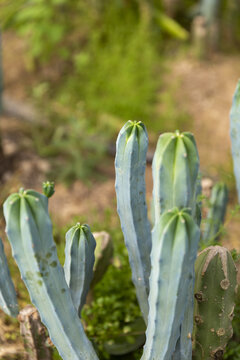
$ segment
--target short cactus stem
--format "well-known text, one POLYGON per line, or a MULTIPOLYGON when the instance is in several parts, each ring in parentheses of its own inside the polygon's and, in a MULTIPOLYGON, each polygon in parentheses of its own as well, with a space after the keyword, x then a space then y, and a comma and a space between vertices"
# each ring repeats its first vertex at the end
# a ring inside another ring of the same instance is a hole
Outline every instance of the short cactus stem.
POLYGON ((195 284, 194 295, 195 299, 194 312, 193 355, 193 360, 212 359, 223 359, 224 352, 227 344, 233 333, 232 324, 234 309, 234 301, 237 289, 237 270, 231 255, 227 249, 219 246, 210 246, 199 253, 195 265, 195 284))
POLYGON ((54 182, 46 181, 47 182, 43 182, 42 186, 43 192, 44 195, 49 198, 54 194, 55 190, 54 186, 54 182))
POLYGON ((153 191, 153 198, 154 206, 155 222, 159 222, 159 216, 165 211, 171 209, 176 206, 180 209, 188 207, 192 209, 192 213, 195 217, 196 209, 196 185, 199 168, 199 158, 195 140, 192 134, 187 132, 181 133, 177 131, 174 133, 168 133, 162 134, 159 138, 153 160, 153 180, 154 184, 153 191))

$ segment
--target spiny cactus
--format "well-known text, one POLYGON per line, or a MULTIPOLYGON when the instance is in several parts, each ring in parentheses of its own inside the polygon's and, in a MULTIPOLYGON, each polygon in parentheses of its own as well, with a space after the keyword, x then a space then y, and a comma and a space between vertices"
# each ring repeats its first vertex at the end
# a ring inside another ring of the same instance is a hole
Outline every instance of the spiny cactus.
POLYGON ((176 208, 165 213, 160 217, 160 221, 155 224, 153 231, 152 248, 151 257, 152 269, 150 279, 150 283, 149 306, 150 310, 148 320, 148 325, 146 333, 146 342, 141 360, 163 360, 170 359, 173 353, 180 334, 180 326, 183 320, 186 304, 186 294, 188 293, 192 278, 192 268, 196 256, 200 232, 199 228, 187 210, 179 210, 176 208))
POLYGON ((4 213, 6 221, 6 232, 12 247, 13 255, 20 270, 22 278, 29 292, 32 302, 37 308, 40 314, 42 322, 46 325, 52 340, 64 360, 92 360, 97 359, 94 349, 85 334, 80 320, 71 298, 71 294, 65 279, 63 269, 60 264, 57 255, 56 246, 52 237, 52 227, 48 212, 48 201, 47 197, 32 190, 24 191, 22 188, 19 193, 12 194, 4 204, 4 213))
POLYGON ((223 355, 228 341, 231 337, 233 332, 231 323, 233 318, 234 310, 234 300, 237 287, 237 270, 231 255, 227 249, 219 246, 212 246, 199 253, 195 265, 196 276, 194 294, 195 298, 194 315, 194 326, 193 341, 194 345, 193 360, 218 359, 223 359, 223 355))
POLYGON ((234 171, 237 187, 238 197, 239 203, 240 201, 240 149, 240 96, 240 80, 239 80, 234 94, 233 99, 232 105, 230 113, 230 133, 232 149, 232 155, 233 159, 234 171))
POLYGON ((145 179, 146 156, 148 144, 148 139, 145 127, 142 122, 128 121, 121 130, 118 136, 117 142, 115 163, 116 175, 116 189, 118 212, 125 241, 129 256, 129 260, 132 272, 132 279, 135 286, 138 300, 145 321, 147 321, 148 309, 149 278, 151 267, 150 261, 151 241, 151 233, 150 224, 147 215, 147 211, 145 195, 145 179))
POLYGON ((201 245, 216 242, 219 236, 219 232, 224 221, 227 207, 228 197, 228 190, 226 184, 222 183, 218 183, 213 186, 210 201, 210 207, 208 212, 205 226, 201 242, 203 244, 201 245))
POLYGON ((64 271, 66 280, 71 292, 72 299, 75 307, 77 310, 80 318, 82 308, 85 303, 86 299, 90 286, 91 281, 93 277, 94 255, 94 251, 96 246, 96 242, 92 234, 88 225, 82 225, 78 223, 74 226, 67 232, 66 237, 65 256, 64 271))

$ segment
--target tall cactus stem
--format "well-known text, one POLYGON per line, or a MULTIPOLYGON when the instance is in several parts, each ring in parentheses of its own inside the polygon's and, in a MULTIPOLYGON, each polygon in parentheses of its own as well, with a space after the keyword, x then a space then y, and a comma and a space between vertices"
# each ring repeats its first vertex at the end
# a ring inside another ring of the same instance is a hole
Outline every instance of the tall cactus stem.
POLYGON ((145 196, 145 178, 146 156, 148 144, 148 139, 145 127, 141 122, 128 121, 120 131, 117 141, 115 165, 116 173, 116 184, 117 206, 125 241, 129 256, 129 260, 132 271, 132 279, 135 286, 138 300, 145 321, 147 321, 148 307, 149 278, 151 267, 150 261, 151 243, 151 233, 150 224, 147 215, 147 210, 145 196))
POLYGON ((152 269, 150 279, 149 309, 148 324, 146 335, 146 342, 141 360, 169 360, 172 356, 178 339, 180 334, 180 327, 182 323, 186 306, 186 294, 188 293, 192 278, 192 268, 196 257, 200 231, 193 218, 187 210, 179 210, 176 208, 164 213, 160 218, 160 221, 155 224, 153 231, 153 242, 151 255, 152 269))
POLYGON ((19 193, 11 194, 4 204, 4 214, 6 221, 6 230, 8 238, 11 244, 13 254, 21 273, 22 278, 29 292, 33 304, 37 307, 42 321, 46 326, 49 332, 50 338, 58 350, 63 360, 98 360, 97 356, 91 344, 87 338, 82 325, 72 301, 71 294, 65 279, 63 269, 60 264, 57 255, 56 246, 52 237, 52 227, 48 211, 48 198, 32 190, 25 191, 21 188, 19 193))

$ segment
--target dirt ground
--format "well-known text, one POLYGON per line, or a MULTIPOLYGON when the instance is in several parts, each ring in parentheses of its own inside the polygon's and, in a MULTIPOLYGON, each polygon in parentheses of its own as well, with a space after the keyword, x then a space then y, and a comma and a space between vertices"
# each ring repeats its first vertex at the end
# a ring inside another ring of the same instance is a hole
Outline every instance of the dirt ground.
MULTIPOLYGON (((216 181, 220 179, 225 180, 233 187, 234 181, 231 173, 232 167, 229 132, 229 113, 233 94, 237 81, 240 76, 240 65, 239 56, 216 55, 210 61, 200 62, 190 57, 179 58, 169 66, 170 70, 167 75, 167 81, 177 80, 179 85, 177 93, 177 100, 183 108, 192 118, 192 127, 198 146, 200 157, 201 170, 204 176, 209 177, 216 181)), ((20 186, 34 188, 40 191, 42 181, 45 180, 45 174, 49 169, 49 164, 46 160, 39 158, 31 149, 31 140, 21 130, 30 126, 17 118, 1 116, 0 125, 2 133, 4 150, 10 161, 8 172, 4 176, 4 182, 1 189, 0 202, 11 192, 17 190, 20 186)), ((115 209, 116 205, 114 185, 114 173, 113 160, 108 172, 109 176, 106 181, 89 186, 79 181, 75 181, 71 187, 67 188, 61 184, 56 184, 56 192, 50 202, 50 211, 55 222, 61 226, 68 223, 75 216, 84 215, 90 224, 97 219, 99 223, 105 217, 105 209, 115 209)), ((27 69, 24 61, 25 45, 11 34, 5 34, 3 38, 3 61, 5 89, 5 95, 22 102, 29 102, 29 87, 33 86, 35 81, 27 69)), ((230 220, 228 215, 227 228, 227 234, 223 244, 230 249, 234 247, 240 250, 240 223, 237 219, 230 220)), ((150 199, 152 190, 151 167, 148 165, 146 174, 147 192, 148 202, 150 199)), ((231 204, 235 202, 231 192, 231 204)), ((3 235, 3 227, 0 234, 3 235)))

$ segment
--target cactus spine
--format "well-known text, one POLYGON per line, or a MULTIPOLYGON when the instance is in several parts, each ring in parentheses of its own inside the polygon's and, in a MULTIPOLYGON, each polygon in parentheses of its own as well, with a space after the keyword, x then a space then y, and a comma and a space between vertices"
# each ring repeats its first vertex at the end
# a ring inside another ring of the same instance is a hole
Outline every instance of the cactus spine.
POLYGON ((17 298, 16 292, 11 278, 4 249, 3 244, 1 238, 0 239, 0 306, 5 313, 11 316, 15 317, 17 316, 19 311, 18 307, 17 298))
POLYGON ((186 297, 192 278, 192 272, 191 267, 196 257, 197 250, 200 234, 200 230, 187 210, 179 210, 176 208, 163 214, 160 218, 159 222, 155 224, 152 235, 153 237, 151 257, 152 269, 150 279, 149 310, 148 325, 146 335, 146 342, 141 360, 166 360, 171 359, 179 336, 180 326, 183 320, 186 304, 186 297))
POLYGON ((211 242, 216 242, 219 236, 219 232, 224 221, 225 216, 227 207, 228 197, 228 191, 227 186, 223 183, 218 183, 213 186, 210 202, 210 208, 208 212, 206 225, 203 233, 202 242, 204 244, 211 242))
POLYGON ((148 307, 149 279, 151 266, 150 262, 151 240, 151 230, 147 215, 147 210, 145 196, 145 178, 146 156, 148 144, 148 139, 145 127, 141 122, 128 121, 121 130, 118 137, 117 142, 115 165, 116 173, 116 191, 118 212, 125 241, 129 256, 129 260, 132 271, 132 277, 136 290, 138 301, 145 321, 147 321, 148 307))
POLYGON ((233 318, 235 293, 237 289, 237 272, 236 267, 229 251, 223 247, 217 246, 212 246, 199 253, 195 265, 196 279, 194 293, 195 298, 194 315, 194 330, 193 337, 194 347, 193 360, 218 359, 223 359, 224 351, 228 341, 231 337, 233 332, 231 323, 233 318))
POLYGON ((32 190, 24 191, 22 188, 19 193, 15 193, 8 198, 4 204, 4 213, 7 226, 6 231, 12 247, 13 254, 21 273, 22 278, 28 289, 32 302, 38 309, 42 321, 48 329, 51 339, 57 348, 63 360, 92 360, 97 359, 94 349, 85 334, 80 320, 72 302, 70 291, 65 280, 64 273, 58 259, 55 245, 52 236, 52 227, 48 212, 48 198, 32 190))
POLYGON ((232 152, 234 171, 236 181, 239 203, 240 201, 240 150, 239 152, 240 146, 240 80, 239 80, 234 94, 233 99, 232 105, 230 113, 230 133, 232 148, 232 152))
POLYGON ((96 243, 88 225, 81 225, 78 223, 68 231, 66 235, 65 258, 64 271, 66 280, 71 292, 72 299, 75 307, 77 310, 80 318, 82 308, 85 303, 88 291, 89 291, 91 281, 93 277, 94 256, 94 252, 96 245, 96 243))

